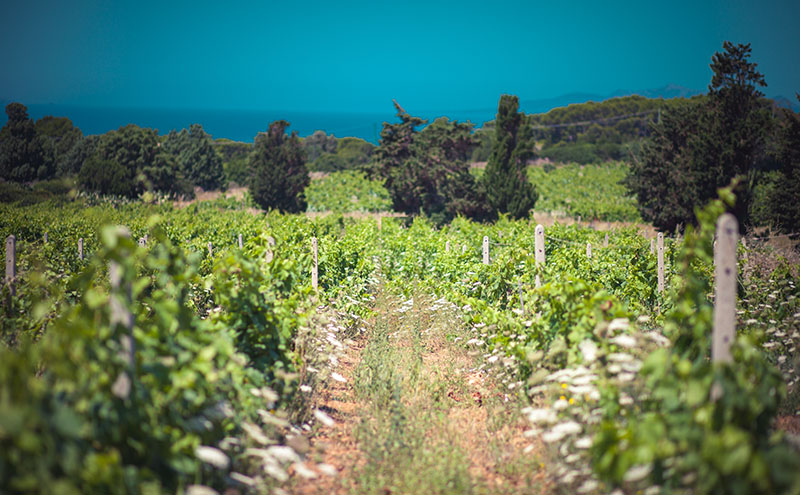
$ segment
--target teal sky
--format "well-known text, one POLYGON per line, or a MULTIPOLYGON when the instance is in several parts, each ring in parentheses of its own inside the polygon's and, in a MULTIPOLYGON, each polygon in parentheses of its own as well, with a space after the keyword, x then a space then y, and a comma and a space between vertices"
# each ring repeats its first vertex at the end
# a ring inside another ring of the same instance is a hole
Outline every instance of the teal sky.
POLYGON ((619 89, 638 90, 674 84, 704 91, 710 80, 709 61, 725 40, 753 43, 753 58, 768 81, 767 95, 791 97, 800 90, 800 1, 641 1, 629 2, 567 1, 563 2, 463 1, 265 2, 4 0, 0 5, 0 46, 3 68, 0 72, 0 100, 98 106, 376 112, 390 110, 393 97, 410 111, 445 111, 495 107, 501 93, 517 94, 522 100, 549 98, 572 92, 607 94, 619 89))

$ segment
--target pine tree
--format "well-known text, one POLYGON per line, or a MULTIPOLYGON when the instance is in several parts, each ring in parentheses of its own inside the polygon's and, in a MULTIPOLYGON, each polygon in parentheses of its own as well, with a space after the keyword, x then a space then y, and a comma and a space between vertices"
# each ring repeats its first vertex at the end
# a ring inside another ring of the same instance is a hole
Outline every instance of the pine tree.
POLYGON ((284 212, 303 212, 306 208, 304 190, 311 180, 305 164, 305 155, 295 130, 288 138, 285 132, 290 123, 280 120, 270 124, 267 132, 258 134, 255 139, 254 148, 250 158, 251 179, 250 192, 255 202, 265 210, 274 209, 284 212))
POLYGON ((496 121, 494 146, 483 177, 483 181, 491 207, 501 213, 506 213, 512 218, 524 218, 534 206, 538 196, 534 186, 529 181, 526 174, 527 161, 534 156, 531 127, 525 122, 523 114, 518 113, 518 97, 509 95, 501 95, 496 121))
POLYGON ((707 96, 695 98, 663 115, 662 122, 652 125, 652 140, 644 146, 640 156, 633 164, 626 184, 637 197, 643 219, 650 222, 659 230, 670 231, 695 222, 694 209, 717 197, 717 189, 728 185, 735 176, 740 179, 736 190, 737 202, 732 211, 743 225, 747 221, 753 186, 759 169, 765 160, 765 141, 772 124, 769 110, 758 87, 766 86, 763 75, 756 70, 756 64, 749 61, 750 45, 734 44, 727 41, 723 43, 723 51, 713 54, 711 66, 713 75, 707 96))
POLYGON ((42 143, 36 132, 34 122, 29 118, 26 107, 19 103, 10 103, 5 108, 8 119, 7 123, 0 131, 0 178, 7 180, 21 182, 48 179, 53 175, 54 170, 44 158, 42 143))

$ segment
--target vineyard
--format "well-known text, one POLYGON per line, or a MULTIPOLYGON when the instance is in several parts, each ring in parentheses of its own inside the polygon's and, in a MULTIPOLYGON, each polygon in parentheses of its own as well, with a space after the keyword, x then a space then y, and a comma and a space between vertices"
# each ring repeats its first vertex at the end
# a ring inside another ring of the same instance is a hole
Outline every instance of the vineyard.
MULTIPOLYGON (((576 225, 537 226, 526 220, 479 224, 459 218, 440 229, 424 219, 254 214, 234 203, 198 202, 183 208, 129 201, 0 206, 0 235, 6 240, 0 355, 0 493, 117 494, 386 493, 800 494, 800 457, 798 450, 800 307, 797 265, 762 240, 734 241, 739 270, 734 288, 736 332, 726 360, 711 360, 715 313, 714 239, 717 222, 732 194, 726 191, 698 214, 699 227, 678 238, 651 239, 633 227, 604 232, 576 225)), ((549 205, 592 218, 593 205, 549 205)), ((383 210, 389 199, 376 192, 364 210, 383 210)), ((613 219, 637 220, 624 202, 613 219)))

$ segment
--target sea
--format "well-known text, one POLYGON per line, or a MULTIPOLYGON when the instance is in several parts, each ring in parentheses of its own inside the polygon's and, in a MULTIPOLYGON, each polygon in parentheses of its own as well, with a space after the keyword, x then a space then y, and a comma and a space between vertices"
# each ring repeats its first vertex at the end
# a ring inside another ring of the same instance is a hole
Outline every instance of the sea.
MULTIPOLYGON (((215 138, 224 138, 244 142, 252 142, 257 134, 266 130, 271 122, 284 119, 290 123, 289 131, 297 131, 302 138, 318 130, 340 137, 358 137, 374 144, 378 143, 383 124, 400 122, 394 112, 378 113, 312 112, 253 110, 179 109, 155 108, 113 108, 48 104, 32 104, 27 106, 29 116, 35 120, 48 115, 69 118, 85 135, 102 134, 131 123, 144 127, 157 129, 160 135, 186 128, 195 123, 201 124, 204 130, 215 138)), ((493 109, 448 112, 429 112, 415 115, 431 121, 442 116, 461 122, 470 121, 478 128, 495 117, 493 109)), ((0 111, 0 125, 5 125, 7 117, 4 111, 0 111)))

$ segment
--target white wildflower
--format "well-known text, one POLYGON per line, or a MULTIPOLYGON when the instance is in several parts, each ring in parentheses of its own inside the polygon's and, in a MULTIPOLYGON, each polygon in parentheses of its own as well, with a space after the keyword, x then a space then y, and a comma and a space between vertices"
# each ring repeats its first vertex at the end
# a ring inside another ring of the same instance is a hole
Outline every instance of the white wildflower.
POLYGON ((599 485, 598 481, 591 479, 587 480, 577 488, 577 492, 582 494, 595 492, 599 485))
POLYGON ((608 332, 613 332, 629 328, 630 323, 627 318, 616 318, 609 323, 608 328, 608 332))
POLYGON ((627 482, 636 482, 642 480, 648 476, 652 470, 652 466, 649 464, 644 464, 631 467, 624 475, 623 480, 627 482))
POLYGON ((623 334, 613 338, 609 341, 623 348, 631 348, 635 347, 636 343, 636 339, 628 335, 623 334))
POLYGON ((258 426, 252 423, 246 422, 242 422, 242 428, 249 437, 256 442, 265 445, 272 443, 268 437, 264 433, 262 429, 258 426))
POLYGON ((330 416, 318 409, 315 409, 313 414, 316 419, 325 426, 328 427, 334 426, 335 422, 330 416))
POLYGON ((198 446, 195 450, 195 455, 198 459, 219 469, 227 469, 230 463, 228 456, 218 448, 207 446, 198 446))
POLYGON ((186 490, 186 495, 220 495, 217 491, 207 486, 203 485, 189 485, 186 490))
POLYGON ((564 399, 558 399, 553 405, 553 409, 558 410, 562 410, 566 409, 569 405, 568 401, 564 399))
POLYGON ((591 447, 592 443, 592 439, 589 437, 583 437, 578 439, 574 442, 574 446, 579 449, 587 449, 591 447))
POLYGON ((597 355, 598 348, 596 344, 591 340, 588 339, 581 342, 578 347, 583 357, 585 362, 592 362, 596 359, 597 355))
POLYGON ((331 374, 331 378, 335 380, 340 382, 345 383, 347 382, 346 378, 345 378, 340 374, 336 372, 332 372, 331 374))
POLYGON ((312 391, 312 388, 309 386, 305 384, 304 384, 299 387, 300 391, 305 392, 303 393, 308 393, 312 391))
POLYGON ((630 362, 634 360, 633 356, 629 354, 623 353, 613 353, 608 355, 608 360, 610 361, 622 363, 623 362, 630 362))
POLYGON ((337 476, 338 472, 335 467, 329 464, 325 463, 321 463, 317 465, 317 469, 323 474, 330 477, 337 476))
POLYGON ((526 412, 528 420, 534 424, 543 423, 552 423, 556 421, 557 417, 556 413, 552 409, 544 408, 539 408, 535 409, 531 409, 526 412))
POLYGON ((239 483, 243 484, 247 486, 255 486, 256 482, 255 479, 240 473, 236 472, 230 473, 230 478, 239 483))
POLYGON ((307 467, 303 462, 297 462, 293 464, 294 471, 300 476, 306 479, 316 479, 318 476, 316 472, 307 467))

